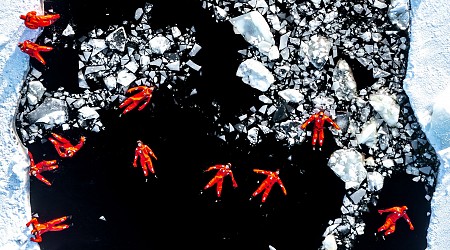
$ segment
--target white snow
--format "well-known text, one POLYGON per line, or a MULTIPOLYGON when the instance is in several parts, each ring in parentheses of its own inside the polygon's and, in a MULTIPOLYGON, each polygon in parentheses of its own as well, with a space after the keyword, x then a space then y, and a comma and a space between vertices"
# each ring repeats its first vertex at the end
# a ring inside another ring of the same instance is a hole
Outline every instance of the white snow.
POLYGON ((448 34, 450 30, 449 21, 450 6, 446 0, 411 0, 411 7, 412 11, 410 35, 411 39, 407 75, 404 81, 404 88, 408 95, 413 109, 428 139, 440 157, 441 165, 439 169, 437 186, 431 202, 431 215, 427 238, 428 250, 435 250, 448 249, 448 236, 450 232, 450 198, 449 194, 450 188, 450 140, 449 136, 450 130, 450 103, 449 99, 450 89, 450 38, 448 34))
MULTIPOLYGON (((450 190, 450 124, 450 103, 448 99, 450 95, 449 66, 450 61, 449 20, 450 7, 446 0, 411 0, 411 38, 407 76, 404 81, 404 86, 416 115, 425 133, 441 159, 437 187, 431 202, 432 210, 430 225, 428 231, 428 250, 439 250, 448 248, 447 238, 450 232, 450 198, 448 194, 450 190)), ((21 52, 17 47, 17 43, 26 39, 35 40, 39 34, 41 30, 31 30, 25 27, 19 16, 31 10, 43 11, 42 0, 19 1, 15 0, 3 0, 0 9, 0 63, 0 135, 1 139, 0 188, 0 250, 20 249, 39 249, 39 245, 28 240, 31 236, 30 231, 25 225, 31 217, 28 168, 29 162, 25 149, 21 144, 13 126, 14 114, 18 105, 19 93, 29 62, 29 56, 21 52)), ((379 188, 380 184, 374 183, 373 188, 379 188)))
POLYGON ((1 144, 0 157, 1 161, 0 168, 0 250, 39 249, 39 245, 28 240, 31 236, 30 229, 26 227, 26 223, 31 219, 31 212, 29 190, 29 178, 28 173, 29 161, 26 150, 21 144, 14 127, 14 115, 18 106, 19 91, 23 83, 23 79, 28 69, 29 61, 29 56, 24 53, 17 47, 17 43, 28 39, 34 41, 42 30, 33 30, 26 28, 19 16, 33 10, 42 13, 43 7, 40 0, 19 1, 15 0, 2 0, 0 7, 0 102, 0 132, 1 144))

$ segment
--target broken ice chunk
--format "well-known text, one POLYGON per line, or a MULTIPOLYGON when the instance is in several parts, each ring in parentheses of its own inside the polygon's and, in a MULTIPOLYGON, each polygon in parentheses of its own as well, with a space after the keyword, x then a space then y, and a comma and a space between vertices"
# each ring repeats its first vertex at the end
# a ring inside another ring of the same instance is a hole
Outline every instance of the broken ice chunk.
POLYGON ((272 74, 262 63, 254 59, 247 59, 239 65, 238 69, 236 73, 236 76, 242 77, 242 81, 252 87, 264 92, 268 90, 272 83, 275 82, 274 76, 272 74))
POLYGON ((125 50, 125 46, 127 41, 127 38, 126 33, 124 27, 120 27, 107 36, 105 40, 106 40, 106 44, 108 45, 110 49, 115 49, 122 52, 125 50))
POLYGON ((362 188, 358 190, 357 191, 350 195, 350 199, 352 200, 353 204, 359 204, 364 196, 366 195, 366 190, 362 188))
POLYGON ((353 76, 353 72, 348 64, 344 59, 340 59, 337 64, 333 71, 332 82, 333 82, 331 90, 334 90, 338 99, 343 100, 349 101, 353 99, 357 94, 357 89, 356 82, 353 76))
POLYGON ((318 35, 313 35, 315 36, 312 36, 309 42, 305 44, 302 48, 304 52, 308 57, 312 64, 318 69, 322 69, 322 68, 328 60, 329 52, 332 46, 332 42, 330 41, 326 38, 322 36, 318 35))
POLYGON ((393 126, 397 124, 399 118, 400 108, 399 106, 394 99, 394 98, 389 95, 383 94, 372 94, 369 98, 369 102, 372 106, 389 126, 393 126))
POLYGON ((82 71, 80 71, 82 70, 78 71, 78 84, 80 88, 83 88, 88 89, 89 87, 86 80, 84 75, 82 71))
POLYGON ((97 112, 94 108, 86 106, 84 106, 78 110, 79 114, 78 113, 78 118, 82 120, 94 119, 99 118, 100 115, 97 112))
POLYGON ((28 85, 28 88, 27 99, 30 105, 35 105, 39 102, 46 90, 46 89, 40 81, 30 81, 28 85))
POLYGON ((335 237, 333 234, 330 234, 326 236, 322 242, 322 249, 332 250, 336 250, 338 249, 335 237))
POLYGON ((368 172, 367 175, 367 181, 368 185, 367 188, 369 189, 367 190, 372 192, 377 191, 382 189, 384 181, 384 178, 380 173, 376 172, 368 172))
POLYGON ((395 166, 394 161, 391 159, 384 159, 383 161, 382 159, 382 164, 384 167, 391 168, 394 166, 395 166))
POLYGON ((384 2, 384 0, 378 1, 380 0, 375 0, 373 3, 373 5, 374 7, 382 9, 387 7, 387 6, 384 2))
POLYGON ((181 32, 178 27, 175 26, 171 28, 172 36, 175 38, 179 37, 181 34, 181 32))
POLYGON ((328 165, 338 177, 340 177, 345 183, 345 189, 353 188, 357 188, 366 177, 367 173, 366 169, 364 167, 364 159, 363 155, 354 149, 350 148, 351 149, 340 149, 333 152, 328 161, 328 165))
POLYGON ((75 33, 71 25, 69 24, 68 24, 64 31, 62 33, 63 36, 73 36, 75 33))
POLYGON ((186 63, 188 66, 197 71, 199 71, 201 68, 201 66, 193 62, 192 60, 188 60, 186 63))
POLYGON ((62 100, 54 98, 48 97, 44 99, 43 103, 39 105, 36 109, 30 112, 27 116, 30 123, 44 123, 52 126, 62 124, 67 121, 68 117, 68 108, 66 102, 62 100))
POLYGON ((117 82, 122 85, 125 86, 129 86, 136 78, 136 76, 128 71, 129 70, 122 70, 118 73, 117 78, 117 82))
POLYGON ((223 9, 217 6, 214 7, 214 12, 217 19, 220 20, 225 20, 225 19, 227 16, 227 12, 223 9))
POLYGON ((247 13, 230 19, 230 21, 236 33, 241 34, 248 43, 257 47, 260 52, 267 55, 275 44, 275 41, 271 32, 268 24, 262 15, 257 11, 252 11, 247 13))
POLYGON ((115 88, 116 88, 117 82, 115 77, 113 76, 109 76, 103 79, 103 80, 105 84, 105 86, 109 89, 107 90, 111 90, 115 88))
MULTIPOLYGON (((169 63, 165 66, 169 69, 175 71, 179 71, 180 69, 180 61, 177 61, 169 63)), ((189 66, 191 66, 190 64, 189 66)))
POLYGON ((409 0, 393 0, 389 6, 388 13, 388 15, 390 20, 393 24, 398 26, 401 30, 406 30, 409 26, 410 17, 409 10, 410 9, 409 4, 409 0))
POLYGON ((135 12, 135 17, 134 15, 135 20, 139 20, 142 16, 144 12, 142 8, 137 8, 135 12))
POLYGON ((371 119, 370 121, 363 125, 362 130, 361 128, 361 133, 357 134, 356 137, 358 144, 365 144, 369 147, 375 148, 374 147, 376 146, 378 134, 377 129, 377 123, 375 119, 371 119))
POLYGON ((189 56, 195 56, 202 47, 196 43, 195 45, 194 43, 194 45, 189 53, 189 56))
POLYGON ((133 73, 135 73, 139 67, 139 64, 138 63, 134 61, 131 61, 125 65, 125 69, 126 68, 133 73))
POLYGON ((258 127, 254 127, 250 129, 247 132, 247 139, 251 142, 249 143, 254 144, 258 143, 258 139, 259 129, 258 127))
POLYGON ((107 48, 106 41, 103 39, 90 39, 88 43, 92 48, 91 57, 95 56, 98 53, 104 49, 107 48))
POLYGON ((278 95, 288 102, 299 103, 304 100, 304 96, 299 90, 295 89, 286 89, 281 91, 280 92, 279 90, 278 95))
POLYGON ((167 50, 170 48, 170 43, 169 39, 163 36, 156 36, 149 41, 149 45, 151 49, 151 51, 158 54, 162 54, 167 50))

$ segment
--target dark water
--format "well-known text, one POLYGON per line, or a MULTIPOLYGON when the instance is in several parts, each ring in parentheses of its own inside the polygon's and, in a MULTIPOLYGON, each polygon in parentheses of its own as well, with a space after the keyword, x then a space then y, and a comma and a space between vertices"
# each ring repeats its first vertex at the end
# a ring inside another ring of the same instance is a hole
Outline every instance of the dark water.
MULTIPOLYGON (((64 231, 45 233, 41 245, 42 250, 165 249, 269 249, 269 244, 278 250, 303 249, 318 249, 329 221, 341 216, 340 208, 345 191, 344 184, 326 165, 329 155, 338 148, 330 132, 326 131, 323 151, 312 151, 309 141, 289 149, 270 134, 258 146, 249 146, 245 140, 227 143, 211 134, 213 113, 206 107, 214 100, 223 106, 224 116, 231 116, 239 110, 248 108, 257 96, 253 90, 245 87, 234 74, 239 63, 237 50, 246 48, 246 44, 233 33, 230 25, 215 22, 209 13, 201 7, 201 1, 153 1, 152 22, 153 28, 176 24, 182 27, 195 26, 197 42, 203 46, 195 60, 202 68, 202 74, 193 74, 185 83, 197 85, 198 94, 191 104, 181 108, 167 90, 155 91, 150 105, 141 112, 133 111, 119 118, 120 110, 99 111, 106 130, 98 133, 88 132, 84 130, 56 131, 76 142, 82 134, 87 137, 86 145, 72 158, 60 159, 50 142, 38 142, 29 146, 37 163, 41 160, 58 159, 59 170, 43 173, 53 184, 49 187, 31 177, 31 208, 44 221, 65 215, 72 215, 72 227, 64 231), (265 176, 251 172, 255 168, 270 170, 280 169, 280 175, 289 195, 284 196, 279 187, 274 186, 265 204, 261 205, 261 196, 248 200, 265 176), (216 172, 202 172, 210 166, 230 162, 239 188, 233 189, 229 178, 225 178, 221 199, 217 201, 214 187, 200 192, 216 172), (132 168, 136 140, 141 140, 152 148, 159 159, 153 161, 157 177, 144 178, 141 167, 132 168)), ((409 176, 399 175, 386 180, 377 208, 365 214, 366 234, 357 239, 355 249, 424 249, 426 245, 426 233, 429 205, 424 198, 425 192, 422 184, 414 183, 409 176), (403 204, 411 205, 408 213, 417 230, 411 231, 401 219, 397 224, 397 232, 384 240, 373 233, 383 224, 385 216, 379 216, 375 210, 403 204)), ((52 27, 45 30, 44 35, 64 29, 68 23, 74 24, 77 36, 84 35, 95 27, 106 27, 132 18, 136 9, 144 6, 145 1, 116 1, 56 0, 45 2, 45 8, 61 14, 62 18, 52 27)), ((45 55, 48 65, 43 72, 50 90, 63 86, 69 91, 77 91, 78 52, 62 46, 45 55)))

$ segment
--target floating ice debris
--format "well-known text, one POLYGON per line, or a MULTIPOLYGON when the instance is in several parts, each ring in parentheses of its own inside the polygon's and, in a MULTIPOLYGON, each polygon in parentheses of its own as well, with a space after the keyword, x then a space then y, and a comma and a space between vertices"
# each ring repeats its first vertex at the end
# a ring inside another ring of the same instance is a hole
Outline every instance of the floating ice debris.
POLYGON ((381 0, 371 0, 372 3, 373 1, 373 5, 374 7, 382 9, 387 7, 387 6, 384 2, 384 0, 380 1, 381 0))
POLYGON ((328 59, 332 43, 326 38, 322 36, 318 35, 313 35, 315 36, 312 36, 309 42, 305 43, 303 47, 302 48, 308 57, 311 62, 317 69, 321 69, 324 66, 328 59))
POLYGON ((32 105, 36 105, 41 99, 46 90, 46 89, 40 81, 30 81, 28 86, 27 99, 29 104, 32 105))
POLYGON ((383 187, 384 182, 384 178, 383 175, 377 172, 368 172, 367 175, 367 181, 368 185, 367 187, 368 191, 374 192, 377 191, 381 190, 383 187))
POLYGON ((135 74, 125 69, 120 71, 119 71, 117 75, 117 83, 122 84, 120 85, 124 86, 128 87, 136 78, 135 74))
MULTIPOLYGON (((146 3, 144 8, 137 9, 135 13, 135 20, 122 22, 122 25, 112 25, 105 30, 95 28, 86 35, 75 41, 80 49, 79 58, 78 87, 84 90, 83 94, 68 93, 62 88, 43 93, 32 81, 40 81, 46 86, 41 72, 33 68, 29 72, 22 91, 25 97, 21 101, 20 111, 17 116, 17 126, 26 140, 24 143, 35 141, 35 137, 40 137, 55 125, 60 125, 65 131, 75 127, 97 132, 104 128, 98 117, 92 111, 110 108, 114 101, 125 99, 124 93, 128 88, 144 84, 156 85, 160 87, 166 87, 174 92, 174 98, 183 100, 190 96, 190 91, 176 92, 183 85, 169 83, 180 83, 186 80, 193 70, 198 70, 202 67, 191 60, 201 49, 201 45, 196 42, 194 37, 195 29, 190 27, 183 30, 176 26, 162 28, 155 31, 151 29, 150 15, 153 5, 146 3), (37 108, 33 107, 40 104, 42 96, 57 98, 62 105, 55 104, 54 109, 62 108, 60 110, 44 109, 47 99, 37 108), (86 106, 93 107, 94 110, 86 110, 86 106), (67 105, 63 110, 62 102, 67 105), (46 110, 52 113, 45 114, 46 110), (28 121, 29 117, 33 122, 28 121), (70 113, 73 117, 68 117, 70 113)), ((47 42, 57 41, 58 34, 54 34, 55 39, 47 42)), ((177 103, 182 106, 182 101, 177 103)))
POLYGON ((151 51, 157 54, 162 54, 170 48, 170 40, 163 36, 156 36, 149 41, 149 46, 150 44, 151 51))
POLYGON ((377 140, 378 135, 377 128, 378 125, 375 119, 371 119, 371 120, 364 124, 362 128, 361 129, 361 133, 357 134, 356 137, 359 144, 365 144, 370 147, 376 147, 377 140))
POLYGON ((399 106, 394 99, 390 95, 382 94, 374 94, 370 95, 370 100, 369 102, 378 113, 389 126, 395 126, 397 123, 399 118, 400 108, 399 106))
POLYGON ((197 43, 195 44, 194 45, 189 53, 189 56, 194 56, 200 51, 202 47, 198 44, 197 43))
POLYGON ((299 103, 303 101, 304 100, 304 96, 299 90, 295 89, 286 89, 281 91, 280 92, 279 90, 278 95, 288 102, 299 103))
POLYGON ((258 127, 254 127, 250 129, 247 132, 247 137, 251 144, 257 144, 258 142, 258 137, 259 129, 258 127))
POLYGON ((81 120, 95 119, 100 117, 100 116, 95 109, 87 106, 84 106, 78 110, 79 113, 78 118, 81 120))
POLYGON ((188 66, 197 71, 199 71, 201 68, 201 66, 193 62, 192 60, 188 60, 186 63, 188 66))
POLYGON ((322 248, 320 249, 327 250, 338 250, 337 245, 335 237, 333 234, 330 234, 326 236, 322 242, 322 248))
POLYGON ((389 6, 388 11, 388 16, 391 22, 396 25, 402 30, 406 30, 409 26, 410 18, 410 11, 409 0, 392 0, 392 1, 389 6))
POLYGON ((328 165, 335 173, 339 177, 345 182, 345 189, 353 188, 357 188, 366 177, 367 173, 366 169, 364 167, 364 159, 363 155, 354 149, 339 149, 332 153, 328 161, 328 165))
POLYGON ((343 59, 339 59, 333 71, 332 81, 333 83, 331 89, 335 91, 336 97, 341 100, 351 101, 357 95, 356 91, 357 89, 356 82, 353 76, 353 72, 347 62, 343 59))
POLYGON ((101 51, 108 47, 106 44, 106 41, 103 39, 92 39, 90 40, 89 40, 88 44, 92 47, 92 51, 90 57, 92 57, 96 55, 101 51))
POLYGON ((73 36, 75 33, 72 26, 69 23, 66 28, 66 29, 63 30, 62 35, 65 36, 73 36))
POLYGON ((27 116, 30 123, 44 123, 52 126, 62 124, 68 120, 68 108, 66 104, 63 100, 56 99, 54 98, 48 97, 44 99, 43 103, 37 106, 35 110, 31 111, 27 116))
POLYGON ((242 81, 252 87, 264 92, 268 90, 271 85, 275 80, 271 72, 260 62, 256 60, 252 59, 247 59, 239 65, 238 70, 237 68, 236 76, 242 77, 242 81))
MULTIPOLYGON (((236 33, 241 34, 247 42, 257 47, 262 54, 268 54, 272 49, 276 49, 275 45, 275 41, 272 34, 269 26, 263 16, 257 11, 251 11, 251 12, 229 19, 234 28, 236 33)), ((276 59, 275 57, 270 59, 276 59)))
POLYGON ((227 17, 227 13, 224 9, 217 6, 214 7, 214 12, 217 19, 220 20, 225 20, 227 17))
POLYGON ((127 41, 127 38, 124 27, 120 27, 114 31, 107 36, 106 36, 105 40, 110 49, 115 49, 122 52, 125 50, 125 46, 127 41))
POLYGON ((363 188, 361 188, 356 191, 357 192, 352 193, 349 197, 352 202, 352 203, 356 205, 360 203, 363 198, 366 194, 366 190, 363 188))
POLYGON ((116 88, 117 84, 117 82, 116 77, 112 76, 107 76, 109 77, 104 78, 104 83, 108 90, 112 90, 112 89, 116 88))

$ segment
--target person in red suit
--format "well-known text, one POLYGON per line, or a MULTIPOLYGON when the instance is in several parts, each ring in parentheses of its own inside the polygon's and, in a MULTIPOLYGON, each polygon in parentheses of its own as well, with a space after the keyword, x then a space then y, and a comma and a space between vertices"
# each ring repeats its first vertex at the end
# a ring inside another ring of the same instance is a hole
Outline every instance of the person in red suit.
POLYGON ((233 187, 237 189, 238 185, 233 175, 231 168, 231 163, 226 163, 228 164, 218 164, 210 167, 203 172, 207 172, 213 170, 218 170, 213 178, 208 182, 204 188, 204 190, 208 189, 214 185, 216 185, 216 193, 218 198, 220 198, 221 197, 223 181, 225 177, 229 175, 233 184, 233 187))
POLYGON ((40 52, 48 52, 52 50, 53 50, 53 48, 49 46, 42 46, 35 43, 29 40, 24 40, 26 41, 20 42, 18 43, 18 47, 19 47, 21 51, 36 59, 41 63, 46 66, 46 62, 40 54, 40 52))
POLYGON ((61 136, 55 133, 51 133, 52 137, 47 138, 50 140, 50 141, 54 146, 58 153, 60 157, 67 158, 73 157, 77 151, 78 152, 81 149, 87 139, 83 136, 81 136, 80 141, 78 144, 74 145, 68 140, 61 136))
POLYGON ((146 145, 140 140, 137 141, 137 146, 135 150, 134 160, 133 163, 133 167, 137 167, 137 162, 138 158, 140 159, 140 163, 143 170, 144 176, 148 177, 148 171, 149 171, 153 174, 155 174, 155 172, 151 158, 152 157, 156 160, 158 160, 156 156, 149 146, 146 145))
POLYGON ((312 141, 313 149, 315 149, 315 146, 318 139, 319 141, 319 149, 320 151, 323 144, 324 136, 324 126, 325 122, 326 122, 330 123, 333 127, 339 130, 340 130, 340 127, 328 116, 322 110, 310 116, 309 120, 308 118, 301 126, 301 129, 304 130, 307 126, 310 123, 314 121, 314 125, 313 132, 312 141))
POLYGON ((42 242, 42 234, 43 234, 50 231, 61 231, 66 229, 70 227, 70 225, 66 224, 59 224, 69 219, 71 219, 71 216, 62 216, 64 217, 57 218, 44 223, 40 223, 36 217, 33 217, 26 225, 28 228, 31 224, 33 227, 31 233, 35 236, 29 239, 32 241, 35 242, 42 242))
POLYGON ((277 183, 281 188, 284 194, 287 195, 287 193, 286 189, 279 176, 279 170, 274 171, 270 171, 257 169, 252 169, 255 173, 267 175, 266 179, 264 180, 252 195, 251 199, 256 196, 264 190, 264 192, 262 196, 262 202, 264 203, 266 200, 274 184, 277 183))
POLYGON ((142 105, 137 109, 140 111, 144 109, 147 106, 151 99, 154 88, 155 87, 140 86, 136 86, 138 87, 134 87, 127 90, 127 93, 131 93, 137 91, 139 92, 133 95, 134 96, 129 97, 119 105, 119 108, 125 108, 122 113, 122 115, 124 115, 130 111, 134 109, 139 105, 142 105))
POLYGON ((51 184, 47 179, 43 177, 41 173, 45 171, 50 171, 58 168, 57 162, 56 160, 42 161, 37 164, 35 164, 32 154, 29 150, 28 153, 30 160, 30 167, 29 174, 30 176, 34 176, 39 180, 46 184, 46 185, 51 186, 51 184))
POLYGON ((386 236, 391 234, 395 232, 397 219, 404 218, 409 225, 410 229, 410 230, 414 230, 414 227, 409 217, 406 212, 409 208, 406 206, 397 206, 390 208, 377 210, 380 215, 386 212, 387 212, 391 213, 387 216, 385 223, 379 228, 378 227, 378 232, 380 232, 384 231, 384 235, 386 236))
POLYGON ((37 15, 37 11, 30 11, 25 15, 20 15, 20 19, 24 20, 24 22, 25 26, 31 29, 36 29, 40 27, 44 27, 52 25, 52 24, 61 17, 59 16, 61 15, 57 14, 37 15))

